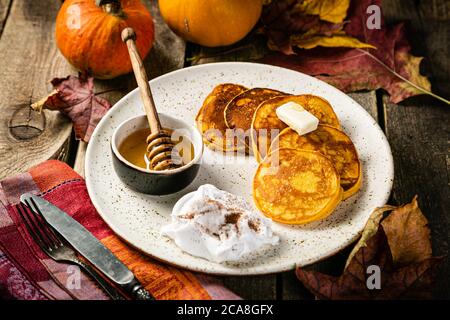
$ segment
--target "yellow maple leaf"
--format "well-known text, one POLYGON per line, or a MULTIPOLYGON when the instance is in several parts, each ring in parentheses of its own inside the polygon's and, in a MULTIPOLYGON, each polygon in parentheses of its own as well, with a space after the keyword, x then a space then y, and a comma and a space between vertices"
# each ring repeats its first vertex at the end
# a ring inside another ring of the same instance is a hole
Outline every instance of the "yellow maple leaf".
POLYGON ((305 0, 298 3, 296 6, 295 10, 302 13, 310 15, 318 15, 322 21, 327 21, 333 23, 342 23, 347 15, 347 11, 350 4, 350 0, 305 0))
POLYGON ((361 48, 376 48, 369 44, 362 42, 355 38, 349 36, 341 33, 330 36, 319 35, 304 37, 295 35, 291 36, 291 41, 292 45, 304 49, 310 49, 314 48, 318 46, 327 47, 338 47, 361 48))

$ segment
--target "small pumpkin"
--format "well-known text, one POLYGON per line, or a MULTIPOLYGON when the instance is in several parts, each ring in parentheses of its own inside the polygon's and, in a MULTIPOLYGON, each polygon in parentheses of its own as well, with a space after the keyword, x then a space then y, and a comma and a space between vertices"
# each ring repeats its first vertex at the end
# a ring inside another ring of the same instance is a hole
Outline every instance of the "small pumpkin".
POLYGON ((159 6, 162 16, 170 28, 177 34, 186 40, 205 46, 212 47, 223 46, 232 44, 240 40, 250 32, 259 19, 262 9, 262 0, 159 0, 159 6))
POLYGON ((127 27, 131 27, 135 30, 137 37, 136 45, 141 57, 145 57, 151 49, 154 39, 154 24, 151 14, 139 0, 65 0, 59 12, 56 21, 56 43, 64 57, 76 68, 82 71, 88 71, 97 78, 108 79, 130 72, 132 68, 126 46, 121 39, 121 31, 127 27))

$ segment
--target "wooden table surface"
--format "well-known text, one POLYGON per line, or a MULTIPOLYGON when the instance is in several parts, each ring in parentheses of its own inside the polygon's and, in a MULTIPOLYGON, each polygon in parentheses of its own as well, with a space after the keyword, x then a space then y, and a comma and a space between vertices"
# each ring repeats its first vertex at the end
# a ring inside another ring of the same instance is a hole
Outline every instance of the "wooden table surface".
MULTIPOLYGON (((48 94, 52 90, 49 79, 77 73, 59 53, 54 40, 54 23, 60 4, 58 0, 0 0, 0 178, 23 171, 36 164, 50 158, 63 160, 74 166, 79 173, 83 173, 85 145, 74 141, 70 122, 58 112, 45 111, 42 115, 31 111, 29 105, 48 94)), ((395 163, 395 182, 390 203, 397 204, 409 202, 415 194, 419 195, 419 203, 430 224, 435 255, 446 255, 439 273, 434 294, 436 298, 450 298, 450 257, 449 253, 450 223, 450 107, 428 97, 413 98, 399 105, 390 104, 384 91, 369 92, 350 94, 377 120, 387 136, 391 146, 395 163)), ((450 99, 450 0, 383 0, 383 10, 388 22, 407 21, 414 31, 410 32, 410 37, 415 53, 426 57, 423 70, 430 78, 435 92, 450 99)), ((156 24, 156 43, 145 63, 151 78, 190 65, 218 61, 247 61, 259 58, 266 51, 264 40, 255 35, 250 36, 231 48, 207 49, 185 42, 173 34, 165 25, 159 15, 155 1, 146 0, 145 3, 153 13, 156 24)), ((280 274, 252 277, 223 277, 225 284, 245 299, 311 299, 312 297, 297 280, 292 271, 280 274)), ((115 89, 104 96, 114 103, 136 86, 133 76, 129 75, 108 81, 96 81, 96 91, 115 89)), ((350 250, 346 249, 332 257, 309 267, 325 272, 338 275, 350 250)))

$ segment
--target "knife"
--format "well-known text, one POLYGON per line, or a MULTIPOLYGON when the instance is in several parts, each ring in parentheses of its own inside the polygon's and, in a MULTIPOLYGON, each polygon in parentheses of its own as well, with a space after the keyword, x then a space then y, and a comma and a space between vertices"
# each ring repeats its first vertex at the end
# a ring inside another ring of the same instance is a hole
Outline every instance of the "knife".
POLYGON ((112 281, 136 299, 141 300, 154 300, 154 297, 147 291, 142 286, 131 271, 107 248, 84 227, 65 212, 44 199, 38 196, 28 193, 24 193, 20 198, 21 202, 28 206, 33 210, 42 215, 48 224, 50 225, 77 251, 112 281), (34 208, 28 204, 33 204, 34 208))

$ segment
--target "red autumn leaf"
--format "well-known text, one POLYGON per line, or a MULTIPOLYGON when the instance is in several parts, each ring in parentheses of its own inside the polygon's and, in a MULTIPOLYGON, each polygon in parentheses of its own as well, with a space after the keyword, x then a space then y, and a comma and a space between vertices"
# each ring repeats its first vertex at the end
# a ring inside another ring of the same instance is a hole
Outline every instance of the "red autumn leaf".
POLYGON ((40 112, 43 108, 51 110, 58 110, 64 113, 72 120, 76 137, 78 140, 82 140, 88 142, 97 124, 112 105, 106 99, 99 97, 94 94, 94 78, 80 73, 79 77, 71 76, 64 78, 54 78, 51 82, 55 90, 45 98, 33 104, 32 108, 40 112))
POLYGON ((310 50, 297 50, 295 55, 288 56, 278 53, 272 53, 263 58, 263 62, 292 69, 315 76, 346 92, 352 92, 362 90, 373 90, 383 88, 389 93, 392 102, 397 103, 411 96, 426 93, 431 94, 431 85, 427 78, 421 75, 419 68, 422 58, 413 56, 410 52, 411 48, 406 38, 405 27, 401 24, 388 28, 381 17, 381 29, 368 29, 366 23, 370 16, 365 12, 369 6, 375 5, 381 8, 381 0, 353 0, 348 11, 347 19, 349 22, 344 26, 344 30, 347 35, 358 39, 362 42, 370 44, 377 49, 345 48, 325 48, 321 47, 310 50))
POLYGON ((441 258, 429 258, 409 265, 399 269, 394 268, 393 261, 386 236, 381 226, 374 236, 367 241, 365 246, 361 247, 340 277, 334 277, 315 271, 307 271, 301 268, 297 268, 296 275, 305 287, 319 299, 347 300, 364 299, 382 300, 393 299, 431 299, 432 287, 437 267, 441 258), (380 284, 379 289, 371 287, 367 284, 375 284, 370 277, 375 274, 368 266, 379 266, 380 284))

